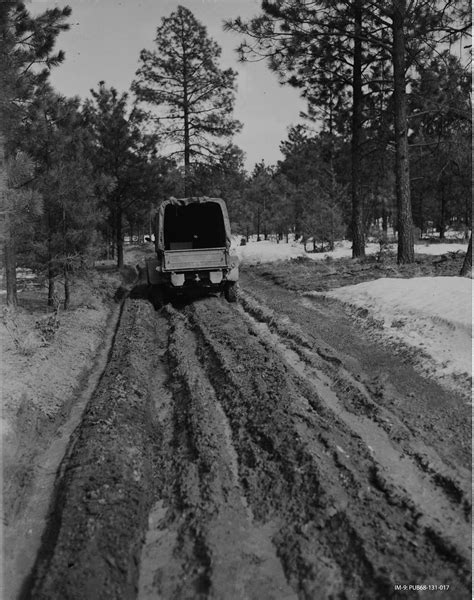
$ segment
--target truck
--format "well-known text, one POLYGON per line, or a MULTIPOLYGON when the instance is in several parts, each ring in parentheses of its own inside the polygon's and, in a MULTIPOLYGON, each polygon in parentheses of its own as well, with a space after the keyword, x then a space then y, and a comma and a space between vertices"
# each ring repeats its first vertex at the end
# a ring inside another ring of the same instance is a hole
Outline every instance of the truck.
POLYGON ((178 199, 173 197, 162 202, 157 211, 154 223, 154 239, 156 256, 146 261, 146 276, 153 303, 159 306, 176 297, 200 295, 215 292, 223 294, 228 302, 236 302, 238 294, 239 262, 237 255, 231 251, 231 233, 226 203, 221 198, 199 197, 191 197, 178 199))

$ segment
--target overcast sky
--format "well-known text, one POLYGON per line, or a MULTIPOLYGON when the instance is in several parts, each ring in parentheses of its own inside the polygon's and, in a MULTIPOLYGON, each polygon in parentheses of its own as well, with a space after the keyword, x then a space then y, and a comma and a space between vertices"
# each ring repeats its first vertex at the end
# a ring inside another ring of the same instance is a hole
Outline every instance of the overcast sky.
POLYGON ((58 91, 69 96, 78 95, 84 98, 89 96, 89 90, 96 87, 101 80, 121 91, 128 91, 138 65, 139 52, 144 48, 152 49, 156 30, 163 16, 168 16, 180 3, 190 9, 199 21, 207 27, 208 33, 223 49, 220 63, 223 68, 231 67, 239 73, 234 116, 244 124, 242 132, 234 137, 234 141, 246 154, 246 167, 250 171, 254 164, 263 159, 268 164, 273 164, 281 158, 279 143, 287 137, 287 127, 300 121, 299 114, 305 107, 296 90, 279 84, 276 75, 270 71, 264 62, 254 63, 239 63, 235 50, 241 38, 236 34, 223 31, 222 24, 224 19, 240 16, 247 19, 259 12, 260 0, 140 0, 71 0, 67 1, 33 0, 28 5, 33 15, 52 7, 70 5, 73 11, 70 19, 71 31, 60 34, 56 46, 66 52, 66 61, 52 71, 51 82, 58 91))

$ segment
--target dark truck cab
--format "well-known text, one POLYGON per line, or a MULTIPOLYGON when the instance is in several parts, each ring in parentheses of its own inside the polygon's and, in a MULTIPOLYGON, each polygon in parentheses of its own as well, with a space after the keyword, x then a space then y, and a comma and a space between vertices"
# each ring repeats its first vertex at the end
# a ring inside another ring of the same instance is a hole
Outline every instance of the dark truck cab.
POLYGON ((164 300, 173 295, 190 295, 199 291, 222 292, 230 303, 237 300, 238 257, 230 252, 231 238, 229 219, 225 202, 220 198, 193 197, 181 199, 171 198, 160 205, 155 218, 155 240, 156 258, 147 260, 147 275, 154 297, 164 300))

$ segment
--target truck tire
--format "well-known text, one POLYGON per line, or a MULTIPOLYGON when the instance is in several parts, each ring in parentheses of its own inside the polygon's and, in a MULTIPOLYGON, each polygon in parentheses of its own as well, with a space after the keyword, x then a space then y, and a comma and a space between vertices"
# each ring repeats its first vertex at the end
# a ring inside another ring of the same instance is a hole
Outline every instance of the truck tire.
POLYGON ((166 291, 163 285, 155 285, 150 285, 150 290, 149 297, 152 304, 155 310, 159 310, 165 305, 167 301, 166 296, 166 291))
POLYGON ((227 282, 224 289, 224 294, 225 298, 229 303, 233 303, 237 302, 238 298, 238 286, 237 282, 227 282))

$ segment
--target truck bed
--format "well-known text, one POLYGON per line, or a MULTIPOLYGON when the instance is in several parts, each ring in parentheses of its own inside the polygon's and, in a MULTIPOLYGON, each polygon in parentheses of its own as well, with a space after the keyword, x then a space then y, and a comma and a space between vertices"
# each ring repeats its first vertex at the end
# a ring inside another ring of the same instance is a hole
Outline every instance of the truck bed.
POLYGON ((227 267, 227 256, 226 247, 221 248, 190 249, 170 250, 164 251, 164 256, 163 271, 173 271, 206 270, 219 269, 227 267))

